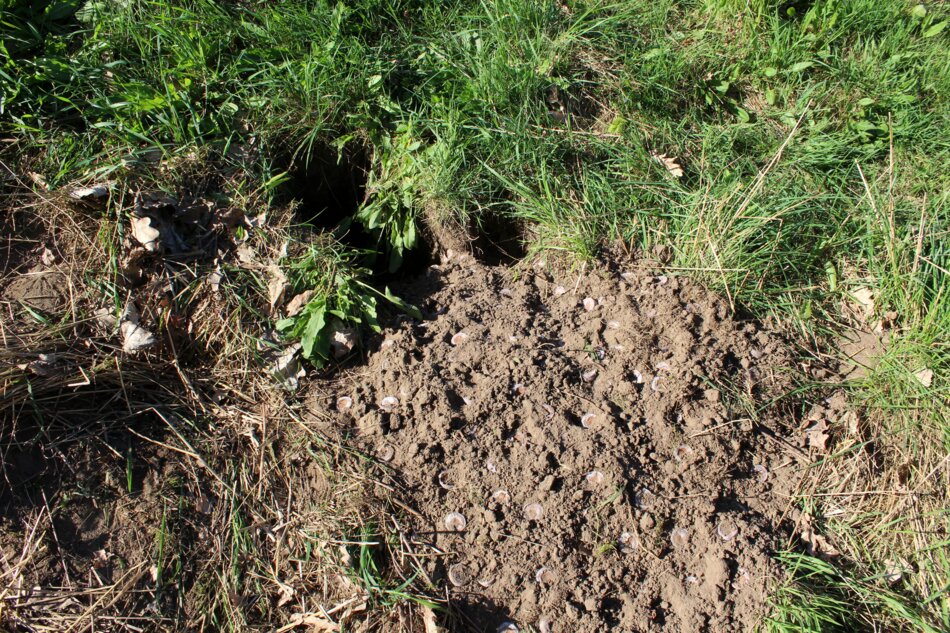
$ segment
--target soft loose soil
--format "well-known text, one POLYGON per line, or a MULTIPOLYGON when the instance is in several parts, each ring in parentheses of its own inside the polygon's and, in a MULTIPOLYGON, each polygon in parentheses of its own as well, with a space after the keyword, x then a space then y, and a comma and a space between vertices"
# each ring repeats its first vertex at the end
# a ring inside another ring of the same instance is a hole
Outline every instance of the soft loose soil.
POLYGON ((423 282, 398 290, 423 308, 423 322, 405 321, 374 344, 365 365, 337 382, 333 396, 315 396, 314 406, 336 411, 332 430, 355 437, 356 444, 385 463, 404 484, 410 504, 419 514, 411 540, 421 548, 424 574, 446 581, 458 622, 478 631, 495 631, 509 621, 524 631, 737 631, 753 629, 779 572, 770 555, 785 544, 790 527, 784 519, 795 471, 783 440, 793 422, 773 402, 791 388, 785 369, 792 359, 779 338, 755 323, 732 318, 726 301, 683 279, 604 268, 555 276, 542 270, 486 268, 463 254, 431 268, 423 282))

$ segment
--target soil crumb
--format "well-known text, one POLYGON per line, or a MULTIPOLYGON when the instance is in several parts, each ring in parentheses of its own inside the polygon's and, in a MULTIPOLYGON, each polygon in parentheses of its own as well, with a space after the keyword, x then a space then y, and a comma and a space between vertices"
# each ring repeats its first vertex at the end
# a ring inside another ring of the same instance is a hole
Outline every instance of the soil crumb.
POLYGON ((786 543, 791 526, 784 518, 798 468, 783 439, 794 425, 791 414, 770 403, 791 389, 787 368, 792 358, 779 337, 753 322, 733 319, 723 299, 684 279, 602 266, 586 272, 560 275, 541 270, 489 268, 462 254, 429 269, 422 281, 398 290, 423 309, 423 322, 405 320, 372 345, 366 361, 310 403, 334 414, 330 427, 392 469, 418 516, 410 539, 426 555, 418 558, 426 574, 448 586, 454 630, 497 631, 509 621, 524 631, 734 631, 754 629, 779 570, 770 555, 786 543))

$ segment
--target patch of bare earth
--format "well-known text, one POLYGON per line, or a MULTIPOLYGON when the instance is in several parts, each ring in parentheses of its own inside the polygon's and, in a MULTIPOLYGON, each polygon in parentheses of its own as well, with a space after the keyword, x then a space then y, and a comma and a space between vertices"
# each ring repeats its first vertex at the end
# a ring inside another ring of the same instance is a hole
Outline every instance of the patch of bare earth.
POLYGON ((780 405, 791 387, 792 356, 779 337, 756 323, 730 317, 726 302, 685 279, 603 268, 575 274, 484 267, 463 254, 431 268, 423 280, 398 291, 423 309, 423 322, 405 320, 376 343, 365 364, 311 395, 311 409, 322 412, 322 432, 347 437, 390 469, 414 511, 409 535, 421 575, 447 585, 451 619, 458 630, 523 630, 552 631, 738 631, 754 629, 779 572, 771 554, 786 547, 793 525, 788 517, 789 495, 798 486, 800 451, 784 438, 795 434, 793 416, 780 405))

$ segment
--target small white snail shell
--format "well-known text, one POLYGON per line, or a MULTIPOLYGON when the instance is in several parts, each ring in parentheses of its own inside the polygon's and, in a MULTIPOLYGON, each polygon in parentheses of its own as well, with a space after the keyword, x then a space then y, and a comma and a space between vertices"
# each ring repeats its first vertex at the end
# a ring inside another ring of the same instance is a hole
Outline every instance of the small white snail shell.
POLYGON ((440 487, 446 490, 453 490, 456 486, 450 482, 447 471, 443 470, 438 473, 437 478, 440 487))
POLYGON ((351 408, 353 404, 353 399, 348 396, 341 396, 336 399, 336 409, 339 411, 343 411, 347 410, 351 408))
POLYGON ((399 405, 399 400, 394 396, 386 396, 380 401, 379 406, 384 412, 390 413, 396 410, 399 405))
POLYGON ((766 467, 762 464, 755 464, 753 467, 753 472, 755 472, 758 480, 760 483, 764 483, 768 481, 770 473, 766 467))
POLYGON ((593 486, 598 486, 602 484, 605 479, 605 475, 601 471, 597 470, 592 470, 585 475, 586 481, 593 486))
POLYGON ((678 462, 682 462, 688 459, 693 456, 694 452, 692 448, 685 444, 681 444, 674 449, 674 459, 678 462))
POLYGON ((674 528, 670 535, 670 540, 673 546, 679 548, 685 547, 689 541, 689 532, 684 528, 674 528))
POLYGON ((467 520, 461 513, 455 512, 449 512, 444 519, 444 524, 446 528, 452 531, 463 531, 467 525, 467 520))
POLYGON ((596 417, 596 413, 585 413, 581 418, 580 423, 583 428, 588 429, 590 428, 596 417))
POLYGON ((377 456, 380 461, 384 462, 388 462, 392 460, 395 454, 395 450, 393 446, 387 444, 381 447, 377 451, 377 456))
POLYGON ((637 534, 629 531, 625 531, 620 534, 617 543, 621 552, 626 553, 631 553, 638 549, 640 544, 639 538, 637 534))
POLYGON ((738 534, 738 526, 731 521, 727 520, 717 524, 716 532, 720 539, 725 542, 728 542, 734 539, 738 534))
POLYGON ((454 347, 460 345, 469 339, 469 335, 464 332, 458 332, 451 337, 451 343, 454 347))
POLYGON ((545 566, 542 566, 536 570, 535 578, 538 584, 553 584, 556 579, 555 573, 545 566))
POLYGON ((543 506, 539 503, 530 503, 524 506, 523 510, 525 518, 530 521, 537 521, 541 519, 544 513, 543 506))
POLYGON ((492 493, 491 499, 495 502, 503 505, 510 502, 510 495, 507 490, 502 489, 498 489, 492 493))
POLYGON ((455 564, 448 568, 447 575, 450 582, 453 586, 461 587, 469 583, 471 579, 471 575, 467 567, 462 564, 455 564))
POLYGON ((642 488, 635 496, 635 504, 639 510, 647 510, 653 507, 656 501, 656 496, 649 488, 642 488))
POLYGON ((583 301, 583 306, 585 310, 589 312, 594 310, 597 306, 597 302, 591 297, 586 297, 583 301))

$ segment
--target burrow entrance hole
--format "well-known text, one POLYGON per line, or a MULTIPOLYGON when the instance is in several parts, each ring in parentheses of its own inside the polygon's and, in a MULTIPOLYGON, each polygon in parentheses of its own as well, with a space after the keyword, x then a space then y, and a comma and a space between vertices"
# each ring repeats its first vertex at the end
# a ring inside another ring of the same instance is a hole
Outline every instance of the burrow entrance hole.
POLYGON ((400 268, 394 273, 389 272, 386 244, 354 218, 367 196, 367 183, 371 165, 371 157, 365 149, 346 149, 341 153, 329 146, 314 147, 308 156, 296 158, 288 170, 289 181, 283 186, 282 194, 285 200, 297 202, 297 221, 317 229, 334 233, 337 239, 346 246, 362 251, 379 253, 374 257, 369 257, 367 263, 375 275, 385 279, 395 276, 406 278, 422 274, 433 261, 434 248, 419 231, 416 246, 405 253, 400 268))
MULTIPOLYGON (((352 248, 380 253, 369 264, 375 275, 385 280, 395 277, 410 278, 423 274, 428 266, 436 262, 438 245, 425 227, 417 227, 417 245, 405 253, 401 265, 396 273, 390 273, 385 245, 378 237, 354 220, 355 215, 370 194, 367 189, 368 176, 372 167, 370 153, 364 148, 345 149, 341 154, 334 148, 324 145, 314 148, 307 156, 294 159, 288 170, 289 181, 282 187, 281 196, 286 202, 297 201, 297 221, 321 230, 333 232, 341 243, 352 248)), ((522 241, 522 232, 516 222, 501 216, 490 216, 482 219, 481 225, 473 232, 477 236, 472 245, 479 260, 488 265, 516 262, 526 254, 522 241)))

